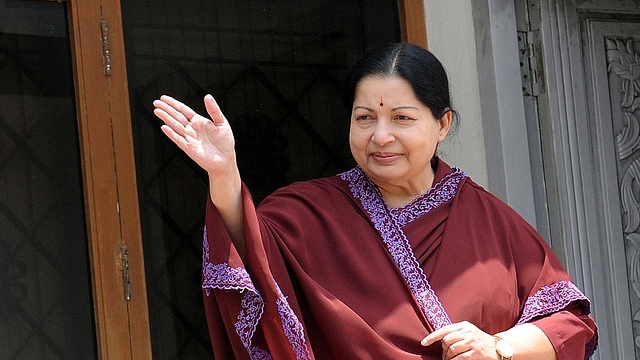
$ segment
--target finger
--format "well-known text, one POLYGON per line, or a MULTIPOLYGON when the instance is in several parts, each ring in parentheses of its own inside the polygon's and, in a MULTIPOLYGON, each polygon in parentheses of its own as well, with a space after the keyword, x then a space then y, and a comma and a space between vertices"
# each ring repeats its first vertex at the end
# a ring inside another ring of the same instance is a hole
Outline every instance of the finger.
POLYGON ((455 343, 447 347, 443 346, 443 358, 446 359, 454 359, 461 355, 465 354, 471 350, 471 349, 467 344, 461 343, 455 343))
POLYGON ((431 333, 426 337, 421 340, 421 345, 425 347, 429 346, 435 342, 439 340, 441 340, 442 337, 441 336, 433 335, 436 333, 431 333))
POLYGON ((214 124, 219 125, 225 122, 226 119, 219 106, 211 94, 207 94, 204 98, 205 107, 208 113, 214 124))
POLYGON ((185 126, 189 123, 188 119, 181 113, 171 106, 163 101, 159 100, 154 100, 153 104, 155 108, 153 113, 167 124, 175 127, 176 125, 185 126))
POLYGON ((186 132, 185 127, 186 125, 181 122, 177 120, 173 116, 169 115, 166 111, 161 108, 154 109, 154 114, 166 124, 170 128, 176 133, 181 136, 184 136, 186 132))
POLYGON ((195 111, 185 104, 167 95, 161 95, 160 100, 164 102, 184 116, 187 119, 191 119, 197 115, 195 111))
POLYGON ((185 138, 179 134, 175 132, 172 128, 166 125, 162 125, 161 129, 166 136, 173 142, 183 151, 187 152, 187 142, 185 138))
POLYGON ((156 108, 162 110, 176 121, 185 126, 186 126, 193 117, 197 115, 192 109, 180 102, 168 96, 164 95, 158 100, 154 100, 153 104, 156 108))
POLYGON ((421 346, 428 346, 434 343, 434 342, 442 340, 444 337, 452 332, 459 330, 461 326, 460 323, 455 323, 443 327, 431 333, 424 338, 421 342, 421 346))
POLYGON ((436 341, 440 341, 449 333, 445 331, 442 331, 442 329, 439 330, 434 332, 430 334, 421 341, 421 345, 426 347, 436 342, 436 341))
POLYGON ((456 356, 457 354, 456 350, 458 350, 458 349, 455 344, 453 344, 447 347, 443 344, 443 355, 446 359, 450 359, 456 356))

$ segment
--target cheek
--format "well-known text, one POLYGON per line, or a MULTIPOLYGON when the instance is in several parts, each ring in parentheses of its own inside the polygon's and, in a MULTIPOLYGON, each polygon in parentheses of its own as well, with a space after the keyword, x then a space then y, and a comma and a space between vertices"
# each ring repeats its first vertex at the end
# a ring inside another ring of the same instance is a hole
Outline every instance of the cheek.
POLYGON ((362 131, 355 131, 351 130, 349 137, 349 140, 351 148, 359 148, 366 147, 367 139, 365 135, 362 131))
POLYGON ((355 147, 356 149, 356 138, 353 132, 351 132, 350 131, 348 141, 349 139, 349 145, 352 152, 353 154, 355 147))
POLYGON ((367 147, 367 141, 362 138, 361 134, 354 134, 352 133, 349 138, 349 142, 350 148, 353 158, 357 161, 362 160, 363 157, 366 157, 367 147))

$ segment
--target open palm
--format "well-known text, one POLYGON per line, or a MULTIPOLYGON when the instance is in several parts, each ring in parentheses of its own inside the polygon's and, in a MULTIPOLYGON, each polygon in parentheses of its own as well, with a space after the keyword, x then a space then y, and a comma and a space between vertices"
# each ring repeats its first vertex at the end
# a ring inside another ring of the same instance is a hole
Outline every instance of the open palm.
POLYGON ((205 106, 211 119, 199 115, 189 107, 181 102, 169 96, 164 95, 153 102, 155 115, 165 123, 161 128, 166 136, 170 139, 192 159, 211 175, 218 173, 223 173, 235 165, 234 137, 229 124, 213 97, 207 94, 204 99, 205 106))

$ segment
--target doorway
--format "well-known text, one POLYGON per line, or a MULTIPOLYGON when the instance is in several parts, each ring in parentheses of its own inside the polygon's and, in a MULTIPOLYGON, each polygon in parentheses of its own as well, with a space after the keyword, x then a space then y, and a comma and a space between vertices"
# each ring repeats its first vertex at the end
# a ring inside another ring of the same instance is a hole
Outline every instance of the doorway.
POLYGON ((152 114, 152 101, 164 93, 176 97, 204 115, 203 96, 209 92, 216 98, 234 130, 239 168, 244 181, 257 202, 276 189, 296 181, 335 174, 353 166, 347 139, 348 115, 341 103, 340 90, 348 68, 363 53, 380 45, 401 40, 400 11, 398 0, 339 1, 335 0, 309 1, 188 1, 179 3, 167 0, 123 2, 122 6, 128 73, 148 295, 149 318, 154 359, 208 359, 213 356, 202 302, 201 283, 203 224, 208 179, 205 173, 161 133, 159 120, 152 114))
POLYGON ((0 128, 0 339, 0 357, 4 359, 87 359, 97 357, 97 346, 94 320, 87 233, 83 194, 83 187, 69 28, 66 3, 0 0, 0 128))
POLYGON ((169 1, 121 4, 118 0, 74 1, 0 0, 0 243, 0 316, 3 335, 1 358, 212 359, 201 301, 200 278, 203 206, 206 195, 205 175, 160 136, 158 121, 151 115, 151 101, 165 91, 201 110, 202 95, 208 91, 224 101, 223 106, 243 140, 243 175, 258 200, 277 187, 301 179, 333 174, 351 165, 342 127, 347 125, 339 104, 340 79, 354 58, 375 46, 401 39, 426 45, 422 2, 406 1, 304 1, 292 6, 285 1, 190 1, 179 6, 169 1), (125 18, 127 58, 121 17, 125 18))

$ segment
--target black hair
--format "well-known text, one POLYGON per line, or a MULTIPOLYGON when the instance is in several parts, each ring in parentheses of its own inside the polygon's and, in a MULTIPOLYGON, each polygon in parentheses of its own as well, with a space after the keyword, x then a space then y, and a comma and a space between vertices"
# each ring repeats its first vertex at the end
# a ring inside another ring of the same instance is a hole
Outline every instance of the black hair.
POLYGON ((354 64, 349 75, 345 86, 343 100, 345 107, 351 112, 358 84, 366 77, 374 75, 389 77, 399 77, 410 83, 418 99, 429 108, 436 119, 441 119, 448 111, 452 111, 453 125, 457 124, 457 112, 452 108, 448 77, 444 68, 441 63, 431 52, 417 45, 406 43, 396 43, 380 47, 368 53, 354 64))

